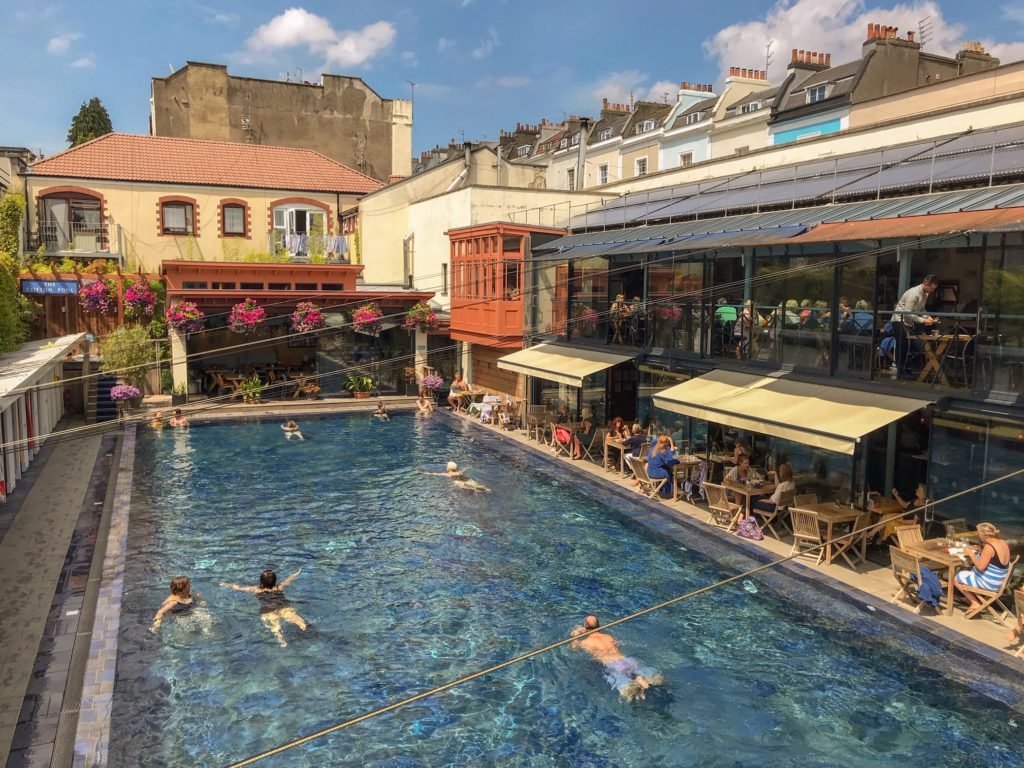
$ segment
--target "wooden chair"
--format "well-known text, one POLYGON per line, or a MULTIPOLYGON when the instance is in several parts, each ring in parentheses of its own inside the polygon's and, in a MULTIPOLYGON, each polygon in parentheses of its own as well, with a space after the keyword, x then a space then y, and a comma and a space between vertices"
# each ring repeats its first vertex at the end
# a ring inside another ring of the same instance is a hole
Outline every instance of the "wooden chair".
POLYGON ((817 494, 797 494, 794 498, 793 505, 798 507, 818 503, 818 499, 817 494))
POLYGON ((733 525, 736 515, 740 508, 739 505, 729 500, 726 490, 722 485, 714 484, 704 481, 703 486, 709 509, 709 516, 706 522, 729 528, 733 525))
POLYGON ((842 540, 836 544, 833 556, 833 562, 836 555, 842 556, 852 568, 856 568, 857 562, 864 562, 866 555, 866 546, 868 533, 871 528, 871 513, 867 512, 858 516, 853 525, 849 534, 843 536, 842 540), (855 551, 860 548, 858 561, 851 559, 850 554, 851 549, 855 551))
POLYGON ((815 512, 793 507, 790 511, 794 543, 790 555, 796 555, 803 554, 806 549, 812 554, 817 550, 816 564, 820 564, 824 560, 826 552, 819 519, 815 512))
POLYGON ((1017 657, 1024 656, 1024 588, 1015 591, 1014 596, 1015 610, 1017 622, 1017 635, 1020 646, 1015 654, 1017 657))
POLYGON ((915 612, 919 612, 925 603, 918 595, 918 590, 921 583, 921 567, 920 558, 905 552, 896 546, 890 545, 891 570, 899 588, 892 596, 891 602, 895 602, 906 596, 916 603, 915 612))
POLYGON ((970 607, 966 610, 964 615, 966 619, 971 619, 987 610, 993 614, 998 621, 1003 621, 1010 612, 997 602, 1004 592, 1009 581, 1020 558, 1019 556, 1012 560, 1000 585, 997 590, 987 590, 970 587, 958 582, 956 587, 962 592, 969 592, 982 600, 979 604, 970 607))
POLYGON ((564 455, 571 459, 573 447, 572 445, 573 437, 572 432, 567 425, 560 425, 554 422, 550 422, 549 427, 551 438, 549 444, 558 456, 564 455), (569 438, 568 442, 564 443, 559 442, 556 437, 558 428, 569 431, 569 438))
POLYGON ((591 438, 588 442, 581 441, 581 448, 582 454, 581 459, 584 459, 599 463, 603 460, 603 448, 605 436, 607 433, 607 427, 592 428, 591 438))
POLYGON ((896 527, 895 532, 897 538, 898 546, 901 550, 905 550, 907 546, 912 546, 923 542, 923 536, 919 525, 905 525, 896 527))
POLYGON ((640 490, 645 495, 652 498, 656 497, 659 493, 662 487, 668 482, 668 478, 652 478, 648 475, 646 462, 642 458, 627 455, 626 459, 633 472, 634 476, 638 481, 640 490))
POLYGON ((762 530, 767 530, 777 539, 782 539, 774 526, 778 526, 788 533, 789 529, 785 521, 789 507, 795 506, 795 497, 793 493, 787 493, 782 496, 779 503, 773 511, 766 510, 753 506, 750 512, 759 519, 762 530))

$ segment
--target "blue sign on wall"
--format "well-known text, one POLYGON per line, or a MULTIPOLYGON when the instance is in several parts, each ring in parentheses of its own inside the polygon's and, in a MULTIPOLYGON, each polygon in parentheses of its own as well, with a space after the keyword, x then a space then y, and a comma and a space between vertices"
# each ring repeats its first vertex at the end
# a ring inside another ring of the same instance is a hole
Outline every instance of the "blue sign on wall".
POLYGON ((779 145, 792 142, 807 137, 835 133, 842 130, 841 118, 834 119, 797 128, 775 132, 773 140, 775 145, 779 145))
POLYGON ((24 279, 21 282, 21 292, 26 295, 30 294, 41 295, 76 295, 78 292, 78 285, 76 280, 46 280, 24 279))

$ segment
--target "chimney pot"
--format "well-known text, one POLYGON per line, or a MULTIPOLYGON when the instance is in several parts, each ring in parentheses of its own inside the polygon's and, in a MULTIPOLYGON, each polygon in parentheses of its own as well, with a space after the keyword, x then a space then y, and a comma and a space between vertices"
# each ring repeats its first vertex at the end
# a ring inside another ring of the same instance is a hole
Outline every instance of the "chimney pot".
POLYGON ((793 50, 792 48, 791 61, 792 63, 796 63, 798 60, 798 51, 795 47, 793 50))
POLYGON ((872 32, 871 39, 879 39, 881 36, 881 26, 875 22, 872 26, 872 32))
POLYGON ((873 24, 871 23, 867 23, 867 31, 866 40, 871 40, 872 38, 873 24))
POLYGON ((915 33, 912 31, 908 31, 907 34, 907 41, 909 42, 913 42, 915 33))

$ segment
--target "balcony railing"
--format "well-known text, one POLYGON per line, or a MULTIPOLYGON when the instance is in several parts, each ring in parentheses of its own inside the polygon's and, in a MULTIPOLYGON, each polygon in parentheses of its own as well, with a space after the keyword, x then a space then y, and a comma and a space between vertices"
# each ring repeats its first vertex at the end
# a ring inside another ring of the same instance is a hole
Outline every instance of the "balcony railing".
POLYGON ((39 221, 38 230, 29 240, 28 248, 32 251, 44 246, 47 253, 56 254, 106 254, 110 252, 110 244, 107 225, 98 225, 81 222, 65 222, 49 219, 39 221))

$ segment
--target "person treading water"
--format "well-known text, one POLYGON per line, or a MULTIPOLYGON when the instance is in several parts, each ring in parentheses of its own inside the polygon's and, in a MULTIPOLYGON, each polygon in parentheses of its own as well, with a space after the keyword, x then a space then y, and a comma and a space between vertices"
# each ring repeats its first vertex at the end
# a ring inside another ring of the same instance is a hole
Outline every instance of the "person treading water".
MULTIPOLYGON (((572 642, 569 647, 573 650, 584 650, 605 666, 605 678, 625 701, 643 700, 650 686, 663 684, 663 675, 653 668, 642 665, 637 659, 625 656, 621 651, 615 639, 607 633, 595 631, 588 635, 572 642)), ((594 615, 585 616, 583 625, 573 629, 571 636, 575 637, 599 628, 600 624, 598 618, 594 615)))
POLYGON ((281 429, 284 430, 285 436, 289 441, 294 435, 300 441, 304 441, 304 437, 297 423, 293 420, 289 420, 283 425, 281 425, 281 429))
POLYGON ((455 482, 456 487, 461 489, 479 492, 490 492, 490 489, 474 480, 467 477, 458 467, 457 463, 453 461, 449 461, 446 466, 446 471, 438 473, 430 472, 424 472, 425 475, 449 477, 455 482))

